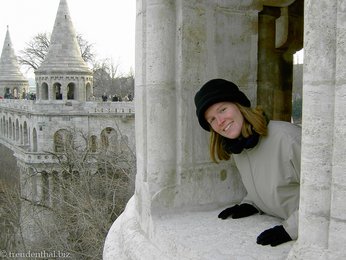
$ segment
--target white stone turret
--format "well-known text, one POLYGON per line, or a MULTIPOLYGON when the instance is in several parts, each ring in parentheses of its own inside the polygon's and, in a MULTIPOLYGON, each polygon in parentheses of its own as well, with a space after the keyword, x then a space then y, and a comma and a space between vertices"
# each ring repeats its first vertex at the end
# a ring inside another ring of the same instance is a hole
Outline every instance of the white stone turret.
POLYGON ((20 69, 17 58, 14 51, 9 31, 9 27, 7 25, 7 30, 1 55, 0 60, 0 96, 4 96, 20 98, 22 93, 26 91, 28 87, 28 81, 21 72, 20 69))
POLYGON ((87 64, 82 58, 81 52, 71 18, 66 0, 61 0, 58 9, 51 38, 49 50, 44 60, 39 68, 35 71, 37 86, 37 96, 39 101, 47 100, 51 101, 56 100, 72 100, 85 101, 92 96, 92 73, 87 64))

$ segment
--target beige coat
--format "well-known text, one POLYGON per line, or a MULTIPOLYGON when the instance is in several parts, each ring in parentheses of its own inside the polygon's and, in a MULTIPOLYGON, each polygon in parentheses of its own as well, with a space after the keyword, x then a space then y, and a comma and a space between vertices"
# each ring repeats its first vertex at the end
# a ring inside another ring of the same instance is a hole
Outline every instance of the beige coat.
POLYGON ((297 239, 298 233, 298 209, 299 205, 300 171, 301 139, 301 128, 288 122, 278 121, 270 121, 268 125, 268 135, 260 138, 259 143, 253 148, 249 149, 245 149, 239 154, 232 154, 239 171, 244 185, 247 191, 247 195, 242 202, 251 204, 264 213, 284 219, 283 226, 292 239, 297 239))

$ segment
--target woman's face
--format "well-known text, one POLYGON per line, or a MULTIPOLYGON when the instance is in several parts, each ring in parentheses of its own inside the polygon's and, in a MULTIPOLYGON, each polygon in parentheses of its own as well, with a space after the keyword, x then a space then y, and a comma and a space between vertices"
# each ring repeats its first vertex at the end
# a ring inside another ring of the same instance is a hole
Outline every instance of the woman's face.
POLYGON ((235 139, 239 137, 241 133, 242 125, 243 127, 244 118, 237 106, 233 103, 229 102, 220 102, 212 105, 207 109, 204 116, 207 121, 211 126, 214 131, 223 136, 230 139, 235 139))

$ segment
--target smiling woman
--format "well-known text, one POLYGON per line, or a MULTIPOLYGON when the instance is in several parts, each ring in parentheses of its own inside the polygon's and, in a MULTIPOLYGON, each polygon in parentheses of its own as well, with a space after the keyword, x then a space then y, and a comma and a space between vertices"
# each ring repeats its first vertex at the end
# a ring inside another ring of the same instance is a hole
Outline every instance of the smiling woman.
MULTIPOLYGON (((76 32, 93 45, 99 59, 112 59, 115 63, 119 65, 118 69, 120 73, 127 73, 134 68, 135 25, 136 5, 135 1, 122 1, 100 0, 96 2, 89 2, 81 0, 67 0, 75 28, 76 32)), ((18 54, 35 35, 46 32, 51 33, 56 15, 56 11, 60 0, 33 0, 29 1, 15 0, 4 0, 0 2, 0 43, 3 43, 7 25, 9 26, 15 51, 18 54)))
POLYGON ((210 155, 214 162, 221 160, 229 160, 232 155, 241 176, 247 195, 242 202, 224 210, 217 216, 222 219, 232 217, 233 219, 246 217, 258 213, 264 213, 283 219, 283 224, 264 231, 257 238, 257 244, 275 246, 298 238, 298 214, 300 175, 300 158, 301 132, 300 128, 288 122, 267 120, 263 111, 259 108, 252 108, 249 100, 234 83, 223 79, 213 79, 204 84, 195 96, 196 113, 200 124, 203 129, 210 132, 210 155))

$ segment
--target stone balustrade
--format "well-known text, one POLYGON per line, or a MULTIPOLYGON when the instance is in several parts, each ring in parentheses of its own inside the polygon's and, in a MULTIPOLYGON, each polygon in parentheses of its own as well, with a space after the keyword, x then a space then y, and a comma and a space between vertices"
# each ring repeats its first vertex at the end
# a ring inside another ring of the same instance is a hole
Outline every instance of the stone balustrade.
POLYGON ((113 102, 91 101, 81 103, 73 100, 69 101, 58 100, 54 101, 38 101, 34 100, 12 99, 0 99, 0 109, 2 108, 11 110, 16 111, 21 111, 35 113, 49 113, 53 114, 55 113, 62 114, 66 113, 71 114, 71 113, 84 114, 91 114, 110 113, 119 114, 127 116, 134 116, 135 110, 134 106, 134 102, 113 102))

